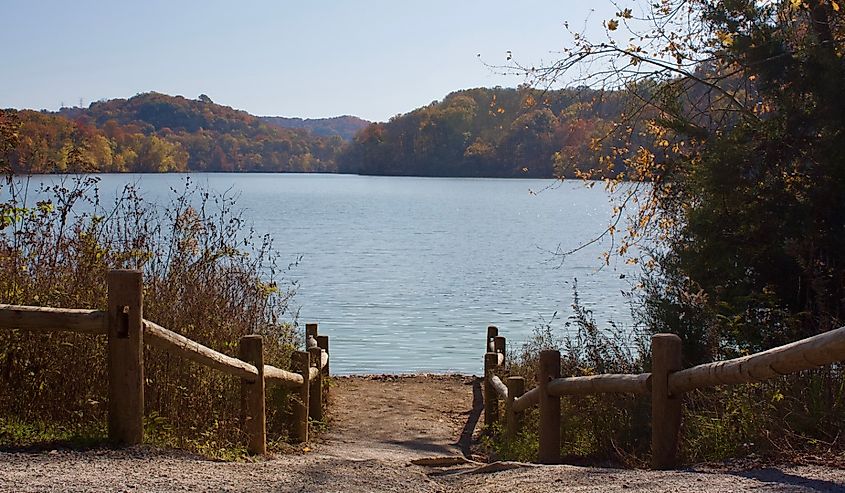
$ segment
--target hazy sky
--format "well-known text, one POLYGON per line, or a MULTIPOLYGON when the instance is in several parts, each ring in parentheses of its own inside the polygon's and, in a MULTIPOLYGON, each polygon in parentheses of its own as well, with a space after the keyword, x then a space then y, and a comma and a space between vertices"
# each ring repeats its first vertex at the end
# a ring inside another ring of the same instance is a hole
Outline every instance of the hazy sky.
POLYGON ((608 1, 559 0, 555 1, 514 0, 336 1, 166 1, 78 0, 72 1, 0 0, 0 53, 0 107, 51 109, 115 97, 129 97, 140 92, 155 91, 195 98, 204 92, 216 102, 261 115, 320 117, 351 114, 372 120, 383 120, 441 98, 455 89, 482 86, 515 86, 523 81, 518 77, 497 75, 482 63, 503 64, 508 49, 522 62, 535 63, 551 59, 570 39, 562 24, 566 21, 579 30, 586 20, 593 31, 616 10, 608 1))

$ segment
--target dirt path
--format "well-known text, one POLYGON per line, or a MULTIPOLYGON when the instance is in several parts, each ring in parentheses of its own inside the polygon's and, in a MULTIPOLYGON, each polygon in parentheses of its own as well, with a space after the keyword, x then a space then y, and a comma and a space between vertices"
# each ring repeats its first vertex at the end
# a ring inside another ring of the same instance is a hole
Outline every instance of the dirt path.
POLYGON ((220 463, 177 451, 163 451, 142 447, 128 450, 58 451, 29 454, 0 452, 0 492, 64 491, 213 491, 352 492, 383 491, 409 493, 422 492, 535 492, 558 491, 589 492, 620 491, 704 491, 845 492, 845 471, 811 466, 796 466, 745 471, 702 469, 666 472, 555 466, 533 467, 481 474, 466 474, 471 466, 442 468, 413 465, 410 461, 425 457, 462 456, 468 452, 470 434, 480 416, 479 387, 471 377, 381 377, 338 378, 332 390, 334 415, 329 430, 311 445, 309 452, 302 455, 283 455, 252 463, 220 463))
POLYGON ((481 415, 481 388, 474 377, 458 376, 414 376, 408 377, 384 376, 338 378, 333 389, 331 406, 333 413, 329 431, 316 446, 318 450, 328 450, 336 454, 351 453, 351 457, 403 461, 428 456, 455 456, 468 455, 472 434, 481 415))

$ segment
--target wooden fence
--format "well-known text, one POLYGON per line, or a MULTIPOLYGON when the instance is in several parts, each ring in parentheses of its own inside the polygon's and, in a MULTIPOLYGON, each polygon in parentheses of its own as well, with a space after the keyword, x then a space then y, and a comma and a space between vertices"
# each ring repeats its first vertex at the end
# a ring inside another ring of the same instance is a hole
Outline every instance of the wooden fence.
POLYGON ((654 334, 651 340, 652 372, 637 374, 605 374, 577 377, 560 377, 560 352, 552 350, 541 351, 537 373, 537 387, 525 392, 523 377, 510 376, 503 383, 507 343, 494 325, 487 328, 484 363, 484 378, 485 420, 488 425, 499 421, 499 398, 505 402, 506 434, 512 438, 521 429, 521 413, 535 405, 539 405, 539 446, 538 461, 542 463, 556 463, 560 461, 560 431, 561 417, 560 397, 568 395, 581 395, 611 393, 650 395, 652 412, 651 417, 652 466, 660 470, 677 467, 677 454, 684 393, 695 389, 723 385, 761 382, 779 376, 811 369, 845 360, 845 327, 765 351, 735 359, 710 363, 682 370, 681 339, 675 334, 654 334))
POLYGON ((306 324, 307 351, 297 351, 292 356, 295 373, 264 364, 262 335, 247 335, 240 338, 238 358, 225 355, 143 318, 143 279, 140 270, 113 270, 108 273, 108 311, 8 305, 0 304, 0 329, 43 331, 59 330, 107 336, 108 396, 108 435, 110 440, 119 445, 138 445, 143 441, 144 377, 143 349, 146 344, 206 366, 240 379, 242 392, 242 418, 247 440, 247 449, 250 454, 266 454, 265 384, 281 385, 299 392, 294 407, 293 439, 308 441, 308 416, 316 420, 323 420, 323 378, 329 371, 329 336, 318 335, 318 324, 306 324))

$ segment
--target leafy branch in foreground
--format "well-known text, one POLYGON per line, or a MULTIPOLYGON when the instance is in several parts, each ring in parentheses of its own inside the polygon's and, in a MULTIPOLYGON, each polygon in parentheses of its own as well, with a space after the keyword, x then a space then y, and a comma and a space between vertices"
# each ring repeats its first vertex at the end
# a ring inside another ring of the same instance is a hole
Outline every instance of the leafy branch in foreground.
MULTIPOLYGON (((513 65, 509 69, 531 76, 545 89, 559 83, 582 84, 593 90, 627 91, 630 105, 623 118, 593 143, 602 167, 581 175, 586 179, 620 169, 604 183, 617 199, 614 220, 628 219, 624 232, 611 225, 605 234, 622 236, 612 251, 644 266, 634 312, 637 324, 653 332, 674 332, 682 337, 685 365, 740 356, 811 336, 843 325, 845 312, 845 158, 841 152, 845 125, 845 59, 845 12, 837 0, 783 1, 724 0, 665 0, 619 9, 615 17, 604 22, 605 38, 597 42, 577 33, 559 62, 543 69, 513 65)), ((688 461, 722 459, 753 452, 787 458, 807 452, 826 456, 844 450, 838 431, 843 412, 842 364, 757 385, 688 394, 682 448, 688 461)), ((567 453, 594 458, 612 457, 636 465, 648 430, 633 403, 572 399, 568 405, 590 409, 587 417, 573 418, 563 428, 567 453), (620 417, 601 428, 594 424, 615 413, 620 417), (633 451, 631 458, 618 450, 633 451)), ((523 356, 513 367, 530 375, 531 359, 523 356)), ((515 448, 502 450, 527 450, 524 441, 515 448)), ((612 349, 613 341, 598 341, 612 349)))
MULTIPOLYGON (((734 355, 798 339, 838 326, 842 322, 845 276, 842 242, 845 212, 840 199, 845 188, 840 151, 845 111, 839 89, 845 81, 842 56, 845 37, 845 15, 837 2, 831 0, 760 2, 745 0, 666 0, 652 4, 619 5, 615 17, 604 22, 604 39, 593 40, 572 31, 573 41, 557 62, 546 67, 509 66, 510 70, 532 76, 538 85, 549 87, 562 81, 599 90, 627 91, 629 106, 620 120, 592 144, 602 166, 580 174, 585 178, 606 175, 605 186, 617 196, 614 221, 605 234, 620 237, 611 251, 645 267, 645 319, 651 326, 680 332, 689 331, 684 316, 701 321, 710 341, 690 332, 689 347, 712 347, 710 352, 690 351, 693 360, 734 355), (623 215, 627 220, 624 230, 617 225, 623 215)), ((563 168, 574 164, 559 156, 563 168)))

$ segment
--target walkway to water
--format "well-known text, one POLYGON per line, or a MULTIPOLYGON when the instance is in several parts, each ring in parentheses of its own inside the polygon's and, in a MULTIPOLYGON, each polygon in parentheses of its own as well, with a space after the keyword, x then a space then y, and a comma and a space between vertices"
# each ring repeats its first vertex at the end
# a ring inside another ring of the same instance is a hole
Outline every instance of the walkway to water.
POLYGON ((223 463, 176 451, 164 451, 143 447, 125 450, 57 451, 33 453, 0 453, 0 492, 81 491, 106 492, 121 491, 356 492, 383 491, 407 493, 426 492, 524 492, 687 491, 691 492, 736 491, 808 492, 845 491, 845 470, 818 466, 799 466, 746 470, 728 467, 675 471, 649 471, 560 466, 525 467, 497 472, 480 472, 474 463, 439 467, 418 465, 419 458, 471 456, 470 439, 481 413, 480 386, 472 376, 419 376, 407 377, 373 376, 336 379, 332 389, 332 419, 329 429, 306 450, 249 463, 223 463))

